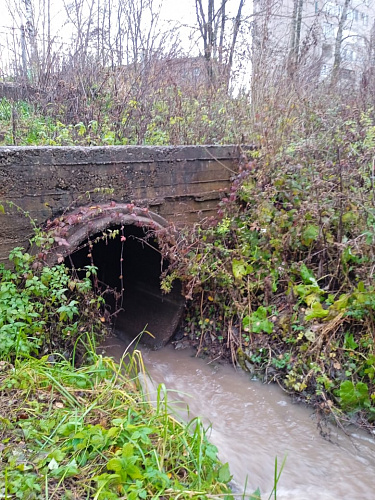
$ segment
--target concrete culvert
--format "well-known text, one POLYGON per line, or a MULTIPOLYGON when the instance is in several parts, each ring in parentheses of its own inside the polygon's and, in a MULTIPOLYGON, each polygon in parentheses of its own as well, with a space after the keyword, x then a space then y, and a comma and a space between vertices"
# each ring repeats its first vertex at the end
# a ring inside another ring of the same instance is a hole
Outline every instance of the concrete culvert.
POLYGON ((91 227, 101 226, 101 232, 91 232, 89 239, 93 244, 90 250, 87 238, 79 243, 73 231, 67 242, 74 242, 75 249, 64 247, 64 256, 66 265, 71 268, 82 269, 93 262, 98 269, 97 277, 102 291, 107 290, 104 294, 114 329, 116 335, 130 341, 145 329, 154 336, 143 333, 140 342, 157 349, 163 346, 171 339, 177 328, 183 313, 185 301, 181 293, 181 283, 176 281, 171 292, 167 294, 162 293, 160 286, 160 276, 169 263, 162 259, 156 240, 144 238, 149 227, 136 224, 122 224, 108 225, 106 233, 112 232, 117 236, 103 238, 102 224, 99 219, 96 224, 91 223, 91 227), (122 297, 116 297, 116 293, 120 295, 123 290, 122 297))

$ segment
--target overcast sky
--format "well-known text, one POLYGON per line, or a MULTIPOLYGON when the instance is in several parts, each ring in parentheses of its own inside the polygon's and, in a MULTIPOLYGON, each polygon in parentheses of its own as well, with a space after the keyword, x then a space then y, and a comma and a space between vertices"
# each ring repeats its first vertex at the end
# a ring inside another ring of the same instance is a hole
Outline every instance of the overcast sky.
MULTIPOLYGON (((195 0, 154 0, 156 5, 159 1, 162 4, 161 15, 162 20, 177 22, 188 27, 196 26, 196 21, 195 0)), ((0 29, 2 32, 10 30, 14 24, 10 10, 16 18, 19 18, 17 10, 13 8, 13 4, 18 2, 22 4, 22 0, 0 0, 0 29), (10 9, 6 7, 9 5, 10 9)), ((54 32, 64 37, 64 28, 62 28, 64 20, 66 17, 64 6, 64 0, 51 0, 51 5, 52 21, 54 32)), ((228 17, 234 17, 238 7, 239 0, 228 0, 226 8, 228 17)), ((252 7, 252 0, 246 0, 243 10, 244 15, 249 14, 252 7)), ((44 0, 31 0, 36 5, 40 4, 43 5, 44 0)), ((71 0, 65 0, 66 4, 72 3, 71 0)), ((91 0, 85 0, 87 4, 91 0)))

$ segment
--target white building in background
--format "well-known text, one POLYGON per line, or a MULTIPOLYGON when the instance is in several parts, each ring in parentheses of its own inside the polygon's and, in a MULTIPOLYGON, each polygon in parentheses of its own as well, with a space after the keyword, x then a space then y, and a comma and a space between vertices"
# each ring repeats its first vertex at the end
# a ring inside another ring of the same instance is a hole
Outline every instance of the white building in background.
MULTIPOLYGON (((340 71, 342 77, 346 77, 351 79, 355 79, 363 69, 365 64, 372 61, 372 51, 374 20, 374 6, 372 0, 352 0, 347 7, 346 17, 343 26, 341 49, 341 64, 340 71)), ((317 13, 321 10, 322 47, 321 45, 322 54, 321 77, 325 78, 330 75, 334 64, 334 54, 339 24, 344 8, 344 2, 336 2, 332 0, 325 2, 316 2, 317 13)))
POLYGON ((286 61, 296 60, 311 71, 311 75, 323 80, 331 75, 334 67, 337 40, 341 38, 341 44, 340 77, 353 80, 357 79, 365 66, 374 64, 374 40, 375 0, 254 0, 254 53, 255 57, 259 51, 267 52, 268 56, 279 62, 281 57, 286 61))

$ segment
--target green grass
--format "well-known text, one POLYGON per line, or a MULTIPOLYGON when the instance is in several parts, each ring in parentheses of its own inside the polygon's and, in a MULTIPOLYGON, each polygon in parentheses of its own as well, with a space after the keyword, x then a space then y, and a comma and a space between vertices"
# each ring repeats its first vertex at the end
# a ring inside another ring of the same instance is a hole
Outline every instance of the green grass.
POLYGON ((152 406, 141 390, 136 373, 138 369, 144 370, 140 353, 136 350, 127 363, 116 364, 112 359, 99 356, 89 365, 76 369, 67 361, 59 358, 51 363, 47 358, 18 361, 14 365, 1 361, 0 384, 0 412, 1 418, 0 447, 1 451, 0 472, 0 498, 15 499, 50 499, 91 498, 97 500, 120 498, 136 499, 141 498, 206 498, 231 497, 228 485, 231 477, 227 463, 223 466, 218 460, 216 447, 209 443, 200 419, 195 419, 186 425, 180 423, 169 413, 167 393, 164 386, 159 386, 156 407, 152 406))

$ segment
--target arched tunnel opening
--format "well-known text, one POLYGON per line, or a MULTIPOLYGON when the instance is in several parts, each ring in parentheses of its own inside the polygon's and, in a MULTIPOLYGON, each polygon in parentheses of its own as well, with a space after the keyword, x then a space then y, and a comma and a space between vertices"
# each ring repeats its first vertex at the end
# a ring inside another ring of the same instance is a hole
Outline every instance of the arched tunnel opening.
POLYGON ((143 333, 139 341, 156 349, 165 345, 175 332, 181 319, 184 310, 185 302, 181 292, 181 283, 176 281, 171 292, 167 294, 163 293, 160 287, 160 277, 162 273, 168 266, 169 262, 162 258, 156 239, 147 237, 147 227, 140 227, 133 224, 125 224, 107 228, 107 230, 93 235, 74 252, 64 258, 67 266, 76 270, 79 276, 85 275, 85 267, 94 264, 97 268, 97 274, 99 289, 106 301, 106 316, 110 319, 115 334, 129 343, 144 330, 153 334, 143 333))

